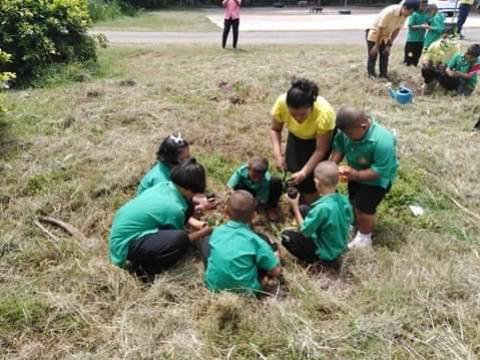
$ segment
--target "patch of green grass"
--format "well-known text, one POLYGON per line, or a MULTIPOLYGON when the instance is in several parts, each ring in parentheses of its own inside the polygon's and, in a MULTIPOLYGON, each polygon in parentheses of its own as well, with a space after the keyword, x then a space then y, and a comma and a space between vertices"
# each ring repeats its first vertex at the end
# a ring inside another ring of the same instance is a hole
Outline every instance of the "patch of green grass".
POLYGON ((30 294, 3 294, 0 298, 0 333, 5 335, 13 331, 20 331, 29 328, 40 328, 48 315, 48 306, 37 298, 30 294))
POLYGON ((150 11, 140 12, 138 16, 133 17, 129 16, 122 16, 111 20, 101 21, 95 24, 95 30, 144 31, 173 32, 210 32, 217 31, 220 29, 208 19, 205 12, 200 10, 161 10, 159 11, 150 11))

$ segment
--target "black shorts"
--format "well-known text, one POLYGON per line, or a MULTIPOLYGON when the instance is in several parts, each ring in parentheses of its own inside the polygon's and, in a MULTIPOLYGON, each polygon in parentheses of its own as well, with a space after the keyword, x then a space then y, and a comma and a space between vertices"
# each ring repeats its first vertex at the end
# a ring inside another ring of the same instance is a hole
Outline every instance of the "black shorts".
POLYGON ((376 186, 369 185, 363 184, 356 182, 348 182, 348 188, 349 198, 351 203, 353 207, 367 214, 374 215, 376 212, 377 207, 382 200, 389 191, 390 187, 386 189, 376 186))

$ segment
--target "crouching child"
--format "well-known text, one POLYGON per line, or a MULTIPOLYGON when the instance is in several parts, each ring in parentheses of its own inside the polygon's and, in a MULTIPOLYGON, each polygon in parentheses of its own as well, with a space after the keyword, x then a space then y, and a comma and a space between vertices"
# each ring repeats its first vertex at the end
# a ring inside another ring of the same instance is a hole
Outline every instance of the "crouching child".
POLYGON ((289 252, 299 259, 309 264, 313 264, 319 271, 325 269, 338 271, 341 265, 340 258, 347 248, 349 226, 353 219, 353 211, 347 197, 336 192, 339 174, 337 164, 332 161, 323 161, 318 164, 314 171, 314 181, 316 189, 320 197, 312 206, 304 219, 299 207, 299 196, 293 199, 288 198, 298 224, 301 231, 287 230, 282 233, 282 244, 289 252))
POLYGON ((272 246, 266 237, 253 231, 249 224, 255 211, 256 205, 256 199, 246 190, 233 191, 227 202, 227 214, 231 220, 214 230, 210 237, 203 241, 201 252, 206 264, 204 279, 208 289, 215 292, 226 290, 232 292, 252 294, 259 296, 266 293, 263 284, 267 283, 269 279, 279 277, 282 271, 279 259, 276 255, 272 246))
POLYGON ((396 153, 396 138, 391 132, 381 126, 363 110, 350 106, 343 106, 338 113, 335 126, 340 130, 336 135, 333 142, 331 160, 340 163, 345 156, 348 166, 342 166, 339 171, 341 177, 348 181, 348 190, 350 202, 354 208, 356 223, 358 230, 354 239, 348 246, 353 247, 370 247, 375 220, 375 215, 377 207, 391 188, 397 173, 398 163, 396 153))
POLYGON ((245 190, 252 194, 258 202, 259 206, 265 207, 268 217, 272 221, 277 221, 279 217, 278 203, 282 194, 283 186, 282 181, 279 177, 271 176, 268 170, 269 166, 268 160, 260 156, 255 156, 250 159, 248 163, 243 165, 236 170, 227 183, 227 187, 233 190, 245 190))

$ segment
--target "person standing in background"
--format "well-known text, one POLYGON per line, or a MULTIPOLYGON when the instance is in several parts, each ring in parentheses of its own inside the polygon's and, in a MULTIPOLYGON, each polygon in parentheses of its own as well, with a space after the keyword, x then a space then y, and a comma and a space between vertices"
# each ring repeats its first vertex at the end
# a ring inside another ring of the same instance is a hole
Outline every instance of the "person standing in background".
POLYGON ((366 29, 366 35, 368 54, 367 70, 369 77, 376 77, 375 69, 377 57, 380 57, 380 77, 388 79, 388 63, 391 47, 403 26, 407 18, 415 11, 419 9, 419 0, 406 0, 400 4, 391 5, 383 9, 379 14, 370 28, 366 29))
POLYGON ((223 0, 221 5, 225 8, 224 23, 224 27, 222 39, 222 48, 225 48, 230 28, 232 28, 233 32, 233 48, 236 49, 238 40, 239 30, 240 11, 241 1, 243 0, 223 0))
POLYGON ((464 23, 465 23, 470 11, 470 9, 474 2, 474 0, 459 0, 459 12, 457 22, 457 34, 459 35, 460 39, 464 39, 464 35, 462 31, 464 23))
POLYGON ((428 4, 428 0, 421 0, 418 11, 416 11, 409 17, 407 39, 404 51, 404 63, 408 66, 412 65, 417 66, 422 53, 425 35, 430 17, 426 10, 428 4))

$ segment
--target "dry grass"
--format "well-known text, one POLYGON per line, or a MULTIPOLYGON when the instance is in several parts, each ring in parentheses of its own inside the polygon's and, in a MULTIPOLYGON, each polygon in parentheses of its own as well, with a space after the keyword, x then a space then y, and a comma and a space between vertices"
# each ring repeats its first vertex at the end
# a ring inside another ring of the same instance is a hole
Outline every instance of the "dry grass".
MULTIPOLYGON (((438 95, 431 98, 416 97, 414 104, 402 108, 390 102, 384 84, 364 78, 364 48, 316 47, 251 47, 237 53, 201 46, 165 46, 151 49, 108 49, 100 58, 123 72, 119 77, 42 90, 27 90, 9 94, 8 134, 1 139, 0 218, 0 357, 5 358, 42 358, 101 359, 105 358, 200 359, 387 359, 475 359, 480 353, 480 266, 478 221, 450 202, 449 194, 473 212, 480 213, 478 177, 480 158, 478 135, 470 131, 479 112, 478 93, 468 99, 438 95), (311 277, 288 257, 285 270, 290 292, 284 299, 268 299, 261 302, 231 294, 211 294, 203 288, 200 260, 195 253, 173 270, 161 276, 149 288, 108 263, 106 256, 106 241, 113 212, 132 195, 138 180, 152 163, 159 140, 177 128, 195 142, 192 151, 208 167, 210 188, 219 191, 233 167, 253 153, 271 154, 268 138, 270 105, 296 74, 317 80, 322 93, 336 108, 345 102, 365 107, 398 134, 402 168, 400 177, 389 198, 381 208, 374 253, 358 251, 347 254, 340 277, 311 277), (89 239, 82 243, 49 226, 50 236, 33 224, 40 215, 49 215, 73 224, 89 239), (427 208, 426 216, 414 218, 406 208, 413 201, 427 208)), ((400 54, 395 52, 391 67, 412 84, 420 84, 415 70, 394 66, 400 62, 400 54)))

